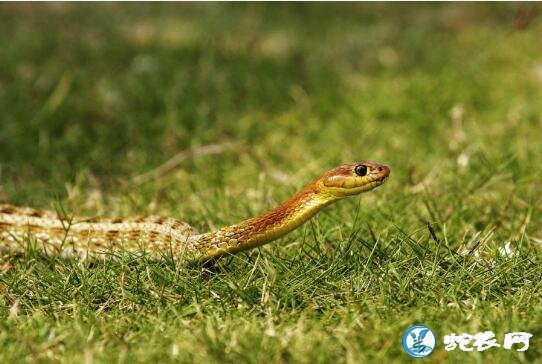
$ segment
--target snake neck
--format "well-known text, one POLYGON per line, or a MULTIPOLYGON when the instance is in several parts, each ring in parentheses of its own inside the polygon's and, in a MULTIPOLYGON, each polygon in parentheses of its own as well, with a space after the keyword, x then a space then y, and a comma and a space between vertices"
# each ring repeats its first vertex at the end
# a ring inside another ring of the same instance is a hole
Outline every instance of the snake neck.
POLYGON ((216 231, 194 236, 191 242, 198 251, 205 252, 202 259, 207 259, 248 249, 268 243, 290 232, 308 220, 324 207, 338 199, 330 195, 321 193, 315 185, 310 185, 279 206, 258 216, 230 226, 225 227, 216 231))

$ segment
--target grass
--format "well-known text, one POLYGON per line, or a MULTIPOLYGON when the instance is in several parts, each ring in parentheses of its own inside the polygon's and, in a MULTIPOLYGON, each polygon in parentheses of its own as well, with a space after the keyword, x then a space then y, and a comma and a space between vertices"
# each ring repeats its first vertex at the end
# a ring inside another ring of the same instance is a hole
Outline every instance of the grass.
POLYGON ((400 340, 407 327, 420 322, 436 331, 438 347, 426 361, 452 363, 475 362, 541 362, 542 344, 541 281, 542 197, 542 61, 539 46, 542 23, 526 5, 514 4, 446 4, 111 4, 0 5, 0 201, 49 208, 61 203, 67 210, 83 214, 160 214, 180 217, 202 231, 233 223, 278 204, 319 174, 340 163, 369 159, 389 163, 392 177, 381 190, 332 205, 307 224, 274 244, 223 261, 211 270, 120 254, 117 260, 80 262, 48 257, 31 248, 21 257, 3 257, 0 266, 0 362, 351 362, 409 362, 400 340), (534 335, 526 352, 496 348, 481 352, 444 351, 443 334, 493 330, 501 345, 506 332, 527 331, 534 335), (180 151, 226 142, 235 146, 221 153, 188 158, 173 171, 138 186, 132 178, 155 168, 180 151), (514 253, 511 257, 498 252, 508 241, 514 253))

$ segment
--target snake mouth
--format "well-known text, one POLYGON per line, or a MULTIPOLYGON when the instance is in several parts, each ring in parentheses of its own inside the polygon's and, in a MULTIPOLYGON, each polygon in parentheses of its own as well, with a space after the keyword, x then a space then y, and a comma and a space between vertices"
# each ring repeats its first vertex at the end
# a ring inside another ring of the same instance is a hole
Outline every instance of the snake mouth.
POLYGON ((383 174, 385 175, 378 176, 373 179, 373 183, 374 182, 382 183, 386 181, 389 176, 389 172, 388 174, 383 174))
POLYGON ((387 180, 388 176, 386 176, 388 175, 377 178, 371 182, 372 186, 370 189, 372 191, 379 189, 386 180, 387 180))
POLYGON ((371 182, 374 186, 372 189, 373 190, 378 188, 388 179, 389 175, 389 170, 387 170, 385 174, 382 175, 377 177, 371 182))

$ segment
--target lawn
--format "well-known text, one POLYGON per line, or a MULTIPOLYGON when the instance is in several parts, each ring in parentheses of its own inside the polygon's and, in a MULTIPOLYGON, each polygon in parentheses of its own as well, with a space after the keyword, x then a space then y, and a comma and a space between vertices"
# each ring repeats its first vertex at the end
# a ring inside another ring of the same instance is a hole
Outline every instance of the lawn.
POLYGON ((117 259, 76 261, 47 256, 30 247, 24 255, 0 257, 0 362, 217 362, 282 363, 297 362, 400 363, 414 361, 402 349, 401 338, 406 329, 417 323, 429 326, 437 336, 437 349, 424 362, 475 363, 542 362, 542 37, 542 14, 537 4, 195 4, 0 4, 0 10, 0 201, 91 215, 164 215, 182 218, 202 232, 235 223, 279 204, 320 174, 340 164, 369 159, 388 164, 392 171, 389 181, 377 191, 338 202, 289 235, 267 246, 220 261, 212 268, 121 254, 117 259), (445 351, 443 335, 492 331, 501 345, 505 333, 525 331, 533 334, 527 352, 494 348, 481 352, 445 351), (161 174, 155 169, 179 153, 187 158, 161 174), (217 146, 214 153, 203 153, 210 146, 217 146))

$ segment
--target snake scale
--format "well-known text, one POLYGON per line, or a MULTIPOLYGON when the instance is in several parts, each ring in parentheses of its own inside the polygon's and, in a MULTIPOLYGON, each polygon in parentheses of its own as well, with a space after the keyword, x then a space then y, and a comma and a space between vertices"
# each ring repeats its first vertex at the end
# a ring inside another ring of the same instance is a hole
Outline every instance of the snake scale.
POLYGON ((58 213, 31 208, 0 204, 0 251, 8 254, 24 250, 25 242, 29 239, 50 254, 56 253, 68 256, 85 257, 111 251, 127 251, 136 252, 143 251, 155 256, 171 252, 174 257, 192 260, 207 260, 249 249, 268 243, 292 231, 312 217, 324 207, 340 199, 372 190, 385 182, 391 170, 385 165, 370 161, 364 161, 358 163, 339 166, 322 175, 281 205, 256 217, 210 232, 200 234, 185 222, 169 217, 129 217, 117 218, 95 217, 91 218, 77 217, 69 218, 58 213))

